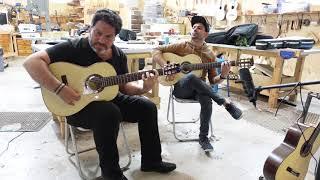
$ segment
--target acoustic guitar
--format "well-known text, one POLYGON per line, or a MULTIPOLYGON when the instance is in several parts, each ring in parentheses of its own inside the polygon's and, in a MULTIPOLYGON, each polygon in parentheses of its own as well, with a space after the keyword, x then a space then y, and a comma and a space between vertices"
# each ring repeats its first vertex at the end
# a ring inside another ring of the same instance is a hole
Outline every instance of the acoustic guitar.
POLYGON ((234 21, 237 19, 238 15, 237 12, 238 14, 237 9, 238 4, 237 0, 231 0, 231 4, 228 9, 228 13, 227 11, 226 16, 227 21, 234 21))
POLYGON ((267 159, 264 165, 263 172, 265 180, 304 180, 308 170, 310 160, 312 156, 318 149, 320 145, 320 138, 319 134, 320 130, 320 124, 318 124, 316 128, 299 123, 289 128, 284 140, 279 147, 273 150, 271 154, 267 159))
POLYGON ((215 16, 216 20, 221 21, 223 21, 224 20, 226 15, 225 6, 226 6, 223 0, 220 0, 220 4, 217 9, 216 11, 216 15, 215 16))
MULTIPOLYGON (((49 65, 50 70, 56 78, 81 94, 81 100, 74 102, 74 105, 70 105, 66 103, 58 96, 54 93, 43 87, 41 87, 42 96, 44 100, 45 104, 49 111, 57 115, 62 116, 68 116, 74 114, 78 112, 88 104, 93 101, 99 101, 104 100, 108 101, 113 99, 118 93, 119 89, 119 84, 123 84, 134 81, 142 79, 142 74, 145 74, 147 72, 152 72, 153 70, 130 73, 125 74, 121 75, 117 75, 115 70, 112 65, 104 62, 99 62, 87 67, 84 67, 77 65, 65 62, 57 62, 49 65)), ((177 73, 180 71, 179 65, 169 65, 164 68, 156 69, 159 74, 159 76, 177 73)))
MULTIPOLYGON (((167 63, 172 64, 180 65, 180 72, 177 73, 172 81, 168 81, 166 76, 162 76, 164 77, 159 77, 159 83, 162 85, 166 86, 170 86, 176 83, 183 77, 187 74, 189 73, 193 73, 194 74, 198 77, 200 77, 203 70, 204 69, 220 68, 222 62, 216 62, 202 63, 202 61, 200 57, 194 54, 190 54, 185 56, 179 56, 175 54, 171 53, 163 53, 164 58, 167 63)), ((253 59, 244 59, 246 60, 234 61, 229 61, 229 62, 231 66, 250 67, 253 65, 253 59)))

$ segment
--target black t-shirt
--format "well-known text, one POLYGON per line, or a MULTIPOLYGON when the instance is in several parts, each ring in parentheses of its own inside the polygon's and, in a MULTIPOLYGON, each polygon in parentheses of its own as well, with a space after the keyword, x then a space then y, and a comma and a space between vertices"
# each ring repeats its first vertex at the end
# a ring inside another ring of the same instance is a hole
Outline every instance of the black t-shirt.
MULTIPOLYGON (((88 38, 78 38, 80 39, 69 40, 66 42, 60 43, 52 47, 46 49, 47 54, 48 53, 51 63, 58 62, 67 62, 75 64, 82 66, 89 66, 97 62, 102 62, 102 60, 93 50, 89 44, 88 38)), ((123 51, 114 45, 113 44, 112 49, 113 54, 112 58, 106 61, 113 66, 116 71, 118 75, 128 73, 127 58, 123 51)))

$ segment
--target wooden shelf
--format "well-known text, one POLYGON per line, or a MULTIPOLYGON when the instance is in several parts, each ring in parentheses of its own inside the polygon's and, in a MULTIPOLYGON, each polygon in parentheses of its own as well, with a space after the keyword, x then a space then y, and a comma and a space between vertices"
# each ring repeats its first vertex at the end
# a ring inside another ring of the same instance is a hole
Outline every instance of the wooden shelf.
POLYGON ((261 14, 254 14, 250 15, 248 14, 244 14, 241 16, 274 16, 289 15, 294 15, 309 14, 320 14, 320 11, 316 11, 312 12, 295 12, 281 13, 277 13, 261 14))

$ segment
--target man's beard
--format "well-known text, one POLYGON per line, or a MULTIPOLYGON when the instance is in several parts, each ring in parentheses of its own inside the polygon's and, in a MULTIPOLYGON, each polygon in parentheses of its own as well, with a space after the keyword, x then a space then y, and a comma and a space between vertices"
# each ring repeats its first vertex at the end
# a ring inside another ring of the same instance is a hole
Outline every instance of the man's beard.
POLYGON ((89 43, 90 47, 94 50, 93 51, 97 53, 97 52, 106 51, 110 48, 112 48, 108 46, 100 43, 92 43, 92 40, 90 36, 89 38, 89 43), (101 49, 100 47, 99 49, 95 48, 97 44, 98 45, 101 47, 104 47, 101 49))
POLYGON ((107 51, 110 47, 106 45, 99 43, 94 43, 93 45, 93 49, 95 49, 96 53, 98 51, 99 52, 103 51, 107 51), (98 46, 99 46, 99 48, 95 48, 98 46))

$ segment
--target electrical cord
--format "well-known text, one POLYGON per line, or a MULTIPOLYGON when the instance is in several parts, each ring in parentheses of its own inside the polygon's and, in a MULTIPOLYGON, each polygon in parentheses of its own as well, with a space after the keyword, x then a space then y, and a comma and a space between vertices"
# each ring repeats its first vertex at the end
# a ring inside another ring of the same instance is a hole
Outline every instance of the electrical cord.
POLYGON ((4 150, 0 153, 0 157, 8 150, 11 142, 19 137, 25 133, 26 132, 23 132, 19 134, 13 138, 8 142, 5 150, 4 150))

